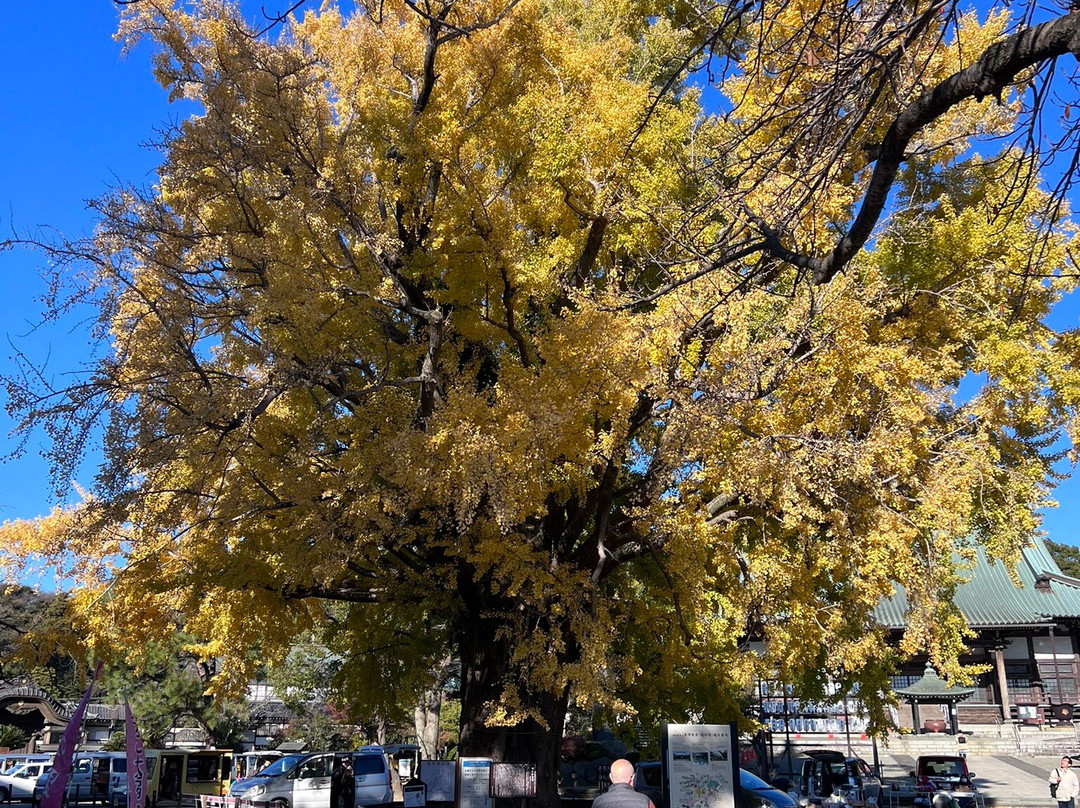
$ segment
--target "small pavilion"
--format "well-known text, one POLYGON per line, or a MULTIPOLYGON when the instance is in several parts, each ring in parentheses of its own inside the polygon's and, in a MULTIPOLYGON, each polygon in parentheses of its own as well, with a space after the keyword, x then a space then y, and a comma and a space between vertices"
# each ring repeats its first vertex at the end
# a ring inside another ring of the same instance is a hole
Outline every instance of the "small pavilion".
POLYGON ((956 704, 968 698, 975 692, 975 688, 954 686, 942 680, 932 665, 928 661, 923 677, 909 687, 895 690, 895 694, 911 704, 912 710, 913 727, 918 731, 921 726, 919 716, 919 703, 948 704, 949 726, 951 734, 957 734, 958 730, 956 704))

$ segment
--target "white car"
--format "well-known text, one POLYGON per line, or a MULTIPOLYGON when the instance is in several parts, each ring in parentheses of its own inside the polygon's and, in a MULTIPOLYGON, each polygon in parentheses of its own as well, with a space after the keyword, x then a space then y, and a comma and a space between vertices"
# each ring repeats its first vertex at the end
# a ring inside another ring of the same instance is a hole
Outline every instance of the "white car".
POLYGON ((47 762, 32 762, 22 764, 0 776, 0 802, 31 800, 38 777, 52 769, 52 764, 47 762))
POLYGON ((54 755, 50 754, 9 753, 0 755, 0 774, 6 774, 17 767, 27 763, 52 763, 54 755))

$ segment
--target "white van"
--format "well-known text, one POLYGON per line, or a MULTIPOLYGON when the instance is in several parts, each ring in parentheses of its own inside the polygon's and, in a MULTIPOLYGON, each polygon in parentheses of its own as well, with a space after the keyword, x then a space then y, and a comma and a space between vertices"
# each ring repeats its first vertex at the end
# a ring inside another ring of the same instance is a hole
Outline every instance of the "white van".
MULTIPOLYGON (((66 797, 77 801, 90 799, 107 802, 112 792, 122 785, 126 785, 127 760, 125 752, 85 752, 75 754, 66 789, 66 797)), ((34 805, 39 804, 47 781, 58 773, 53 769, 39 777, 34 789, 33 799, 34 805)))
POLYGON ((385 805, 394 801, 393 770, 381 746, 368 746, 352 752, 336 752, 287 755, 276 760, 253 777, 234 783, 228 795, 246 802, 268 803, 275 808, 356 808, 360 806, 385 805))

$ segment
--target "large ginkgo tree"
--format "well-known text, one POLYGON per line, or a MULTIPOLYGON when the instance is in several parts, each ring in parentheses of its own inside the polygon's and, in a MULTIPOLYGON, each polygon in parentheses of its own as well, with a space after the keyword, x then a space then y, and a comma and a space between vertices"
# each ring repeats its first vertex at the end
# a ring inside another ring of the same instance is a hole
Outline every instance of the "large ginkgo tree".
POLYGON ((312 631, 343 660, 336 687, 359 715, 420 695, 448 656, 461 660, 461 753, 537 762, 543 806, 554 805, 559 736, 570 701, 649 717, 735 719, 741 693, 755 672, 779 676, 811 693, 831 675, 859 684, 876 717, 891 659, 872 609, 901 584, 913 606, 902 652, 925 651, 954 674, 964 626, 949 598, 977 544, 1007 563, 1033 535, 1078 403, 1078 335, 1047 326, 1048 312, 1075 283, 1068 195, 1080 13, 1019 8, 963 13, 952 0, 390 0, 296 8, 273 24, 245 23, 240 10, 212 1, 178 6, 147 0, 125 5, 121 35, 155 42, 159 80, 198 109, 167 133, 157 182, 103 198, 93 239, 42 244, 57 274, 51 314, 92 301, 108 351, 69 386, 52 390, 30 372, 8 384, 23 430, 45 429, 62 481, 97 434, 104 440, 102 469, 81 505, 0 530, 0 551, 13 572, 44 559, 72 584, 73 613, 95 654, 132 658, 182 626, 198 654, 219 660, 214 689, 234 690, 312 631))

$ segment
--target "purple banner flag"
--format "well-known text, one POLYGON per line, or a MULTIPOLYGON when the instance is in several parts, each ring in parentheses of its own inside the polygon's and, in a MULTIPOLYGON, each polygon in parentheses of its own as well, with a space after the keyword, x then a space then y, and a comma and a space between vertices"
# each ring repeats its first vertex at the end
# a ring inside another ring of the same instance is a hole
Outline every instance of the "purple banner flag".
POLYGON ((136 726, 129 705, 125 700, 125 715, 127 771, 127 782, 128 786, 127 803, 128 808, 146 808, 147 765, 144 746, 136 726))
POLYGON ((83 718, 93 690, 102 668, 102 663, 98 662, 90 683, 72 715, 59 743, 51 772, 46 781, 40 804, 41 808, 60 808, 72 767, 75 750, 79 739, 83 718))

